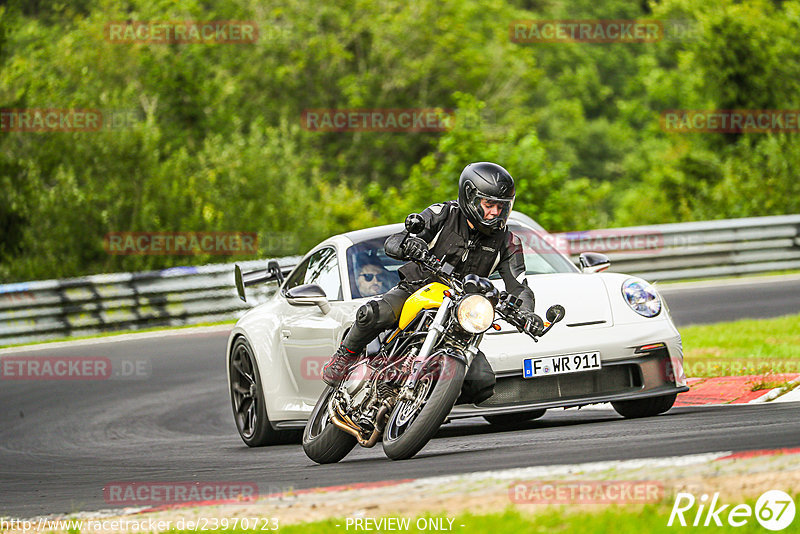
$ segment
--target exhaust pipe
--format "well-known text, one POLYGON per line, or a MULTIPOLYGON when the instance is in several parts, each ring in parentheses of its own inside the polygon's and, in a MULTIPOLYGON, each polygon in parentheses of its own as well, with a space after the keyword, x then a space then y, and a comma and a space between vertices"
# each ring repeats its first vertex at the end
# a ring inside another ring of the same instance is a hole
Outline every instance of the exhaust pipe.
POLYGON ((339 413, 335 409, 331 414, 331 421, 340 429, 354 436, 358 441, 359 445, 365 448, 371 448, 376 444, 382 433, 385 427, 385 419, 391 407, 387 402, 381 405, 376 418, 376 426, 368 440, 364 439, 361 434, 360 430, 354 422, 347 416, 339 413))

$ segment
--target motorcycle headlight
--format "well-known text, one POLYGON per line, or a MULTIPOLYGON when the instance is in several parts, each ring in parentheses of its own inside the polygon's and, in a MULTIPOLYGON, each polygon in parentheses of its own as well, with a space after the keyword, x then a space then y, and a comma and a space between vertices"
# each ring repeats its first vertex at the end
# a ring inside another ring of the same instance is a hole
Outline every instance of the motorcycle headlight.
POLYGON ((489 300, 482 295, 474 294, 465 298, 459 303, 457 311, 457 318, 460 325, 465 331, 474 334, 479 334, 486 331, 491 326, 494 319, 494 308, 489 300))
POLYGON ((662 306, 661 300, 658 294, 652 285, 641 280, 633 279, 627 279, 622 286, 622 291, 624 299, 633 310, 644 317, 654 317, 660 313, 662 306))

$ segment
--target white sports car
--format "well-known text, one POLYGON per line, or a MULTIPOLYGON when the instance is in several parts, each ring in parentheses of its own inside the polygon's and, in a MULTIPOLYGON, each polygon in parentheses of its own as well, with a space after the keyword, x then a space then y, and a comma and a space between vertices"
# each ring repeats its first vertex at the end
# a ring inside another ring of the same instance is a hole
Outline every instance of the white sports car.
MULTIPOLYGON (((566 317, 537 342, 500 320, 501 330, 488 332, 480 345, 497 377, 494 395, 479 404, 457 405, 450 411, 449 419, 482 416, 492 424, 506 425, 541 417, 548 408, 563 408, 608 402, 624 417, 653 416, 671 409, 677 394, 687 390, 680 336, 658 291, 642 279, 618 273, 601 272, 609 266, 608 259, 601 254, 582 253, 579 269, 569 258, 548 244, 547 233, 529 217, 513 211, 508 227, 523 240, 528 284, 535 294, 537 313, 559 302, 566 310, 566 317)), ((399 280, 397 270, 403 263, 386 256, 382 248, 386 237, 403 229, 402 223, 345 233, 329 238, 310 250, 285 279, 274 261, 265 271, 242 275, 237 266, 237 289, 244 300, 244 286, 276 280, 281 287, 268 301, 249 310, 234 326, 227 344, 227 367, 232 406, 238 432, 249 447, 281 442, 303 428, 325 386, 319 372, 354 321, 356 309, 367 300, 391 288, 399 280)), ((492 281, 502 290, 502 279, 492 281)))

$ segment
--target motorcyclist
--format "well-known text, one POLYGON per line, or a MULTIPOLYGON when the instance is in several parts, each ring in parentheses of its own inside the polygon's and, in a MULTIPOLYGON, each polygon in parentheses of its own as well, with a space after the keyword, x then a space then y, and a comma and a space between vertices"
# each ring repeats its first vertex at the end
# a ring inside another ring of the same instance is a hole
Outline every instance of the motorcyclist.
MULTIPOLYGON (((534 295, 524 279, 525 267, 521 243, 507 228, 506 224, 515 198, 514 180, 504 168, 494 163, 480 162, 468 164, 460 174, 458 200, 435 204, 420 213, 425 222, 425 229, 415 237, 404 231, 387 238, 384 246, 387 254, 398 259, 419 259, 427 251, 434 257, 455 267, 455 273, 461 277, 471 273, 486 277, 496 270, 501 276, 509 293, 522 300, 521 314, 531 316, 534 306, 534 295)), ((399 268, 401 282, 379 298, 369 301, 358 309, 354 323, 337 350, 323 368, 322 377, 327 384, 335 387, 341 382, 349 366, 371 341, 381 332, 397 325, 404 303, 414 292, 432 281, 428 272, 413 261, 399 268)))

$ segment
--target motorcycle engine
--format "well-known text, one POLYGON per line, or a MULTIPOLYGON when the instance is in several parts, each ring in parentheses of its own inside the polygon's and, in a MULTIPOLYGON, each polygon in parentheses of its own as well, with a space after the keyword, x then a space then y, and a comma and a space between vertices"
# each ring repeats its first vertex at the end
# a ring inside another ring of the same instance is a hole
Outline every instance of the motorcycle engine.
POLYGON ((351 406, 358 406, 364 401, 370 390, 368 386, 374 370, 368 364, 368 360, 363 360, 353 367, 345 379, 342 384, 351 399, 351 406))

